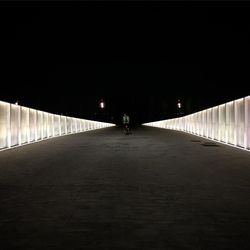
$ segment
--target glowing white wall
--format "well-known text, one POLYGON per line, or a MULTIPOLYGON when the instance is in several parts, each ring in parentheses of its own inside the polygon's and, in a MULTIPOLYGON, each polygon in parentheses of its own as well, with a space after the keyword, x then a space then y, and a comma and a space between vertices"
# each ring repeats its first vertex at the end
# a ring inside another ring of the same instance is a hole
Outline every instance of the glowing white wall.
POLYGON ((29 109, 25 107, 21 107, 21 132, 20 130, 21 136, 21 144, 28 143, 29 141, 29 109))
POLYGON ((40 111, 37 111, 37 115, 36 130, 37 140, 41 140, 43 137, 43 115, 42 113, 44 112, 40 111))
POLYGON ((10 137, 11 145, 12 146, 14 146, 19 144, 19 140, 20 122, 20 106, 17 106, 13 104, 11 104, 10 107, 10 133, 11 139, 10 137))
POLYGON ((9 136, 10 130, 10 105, 6 103, 2 102, 0 102, 0 148, 7 147, 8 145, 9 136))
POLYGON ((83 131, 98 129, 113 126, 115 124, 94 121, 83 119, 62 116, 41 111, 21 106, 0 101, 0 150, 3 149, 38 141, 51 137, 59 136, 74 133, 85 132, 83 131))
POLYGON ((61 135, 67 134, 66 129, 66 117, 64 116, 59 117, 61 118, 60 124, 61 126, 61 135))
POLYGON ((47 112, 43 112, 43 139, 48 138, 48 113, 47 112))
POLYGON ((198 136, 204 137, 238 147, 250 150, 250 96, 242 98, 217 106, 195 113, 188 115, 183 117, 159 121, 143 124, 145 125, 155 127, 178 130, 194 134, 198 136))
POLYGON ((244 100, 245 104, 244 106, 245 110, 245 115, 244 132, 244 139, 245 137, 244 144, 245 148, 246 148, 250 149, 250 97, 249 97, 244 100))

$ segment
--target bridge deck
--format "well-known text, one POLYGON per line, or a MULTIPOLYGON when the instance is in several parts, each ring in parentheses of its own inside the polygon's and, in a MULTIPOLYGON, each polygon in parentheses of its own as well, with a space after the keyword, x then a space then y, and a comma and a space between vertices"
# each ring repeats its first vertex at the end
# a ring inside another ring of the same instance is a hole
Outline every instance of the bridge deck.
POLYGON ((124 135, 118 128, 109 128, 61 137, 6 151, 0 152, 0 241, 1 249, 101 249, 109 250, 138 249, 200 249, 204 250, 219 249, 250 249, 250 153, 221 144, 209 144, 207 140, 179 132, 152 128, 135 129, 131 135, 124 135))

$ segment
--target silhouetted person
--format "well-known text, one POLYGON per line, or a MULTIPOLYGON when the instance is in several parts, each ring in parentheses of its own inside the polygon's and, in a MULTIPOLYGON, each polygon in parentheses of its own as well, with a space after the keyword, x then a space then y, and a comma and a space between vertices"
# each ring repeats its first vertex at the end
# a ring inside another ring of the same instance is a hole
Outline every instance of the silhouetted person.
POLYGON ((123 124, 123 128, 126 134, 130 133, 129 132, 129 128, 130 118, 129 117, 125 112, 122 119, 123 124))

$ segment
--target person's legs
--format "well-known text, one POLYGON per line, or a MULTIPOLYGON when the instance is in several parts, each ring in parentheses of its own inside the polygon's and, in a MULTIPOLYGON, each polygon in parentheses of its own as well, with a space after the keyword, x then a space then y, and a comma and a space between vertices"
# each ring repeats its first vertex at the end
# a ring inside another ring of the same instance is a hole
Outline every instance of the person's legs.
POLYGON ((129 133, 129 127, 128 123, 125 123, 124 126, 124 133, 127 134, 129 133))

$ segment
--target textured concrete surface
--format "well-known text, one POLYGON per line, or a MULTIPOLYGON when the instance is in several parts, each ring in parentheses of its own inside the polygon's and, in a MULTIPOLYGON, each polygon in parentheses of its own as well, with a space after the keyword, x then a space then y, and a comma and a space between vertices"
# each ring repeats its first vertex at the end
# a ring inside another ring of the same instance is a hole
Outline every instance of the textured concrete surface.
POLYGON ((250 249, 250 153, 221 144, 205 144, 210 141, 179 132, 152 128, 133 129, 132 135, 126 135, 118 128, 105 129, 61 137, 14 149, 0 152, 0 249, 99 249, 103 250, 148 249, 232 250, 250 249))

